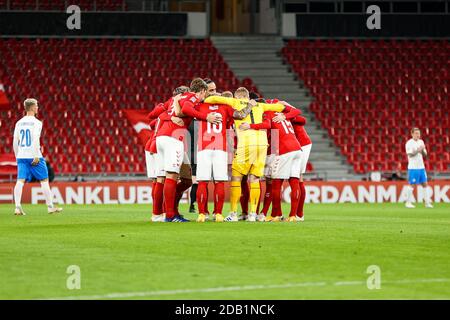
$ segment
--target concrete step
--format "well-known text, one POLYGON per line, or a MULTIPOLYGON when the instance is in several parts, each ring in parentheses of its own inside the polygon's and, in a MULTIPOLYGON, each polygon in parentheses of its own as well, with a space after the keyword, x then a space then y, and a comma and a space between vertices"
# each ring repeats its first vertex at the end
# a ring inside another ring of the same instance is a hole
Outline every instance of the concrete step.
POLYGON ((284 69, 286 68, 281 64, 276 62, 260 61, 250 61, 246 62, 238 61, 235 61, 231 62, 227 62, 231 69, 232 68, 234 72, 238 72, 241 70, 248 70, 261 69, 268 70, 277 69, 275 70, 282 69, 285 73, 284 69), (252 68, 247 67, 251 62, 252 68))
POLYGON ((238 76, 250 77, 253 78, 254 76, 269 77, 280 77, 285 76, 286 71, 281 69, 277 68, 279 69, 268 69, 270 70, 264 69, 240 69, 234 70, 233 68, 233 72, 238 76))
MULTIPOLYGON (((274 83, 269 84, 259 85, 258 87, 261 91, 274 92, 296 92, 300 89, 298 85, 295 82, 291 84, 286 84, 286 85, 274 83)), ((307 91, 307 88, 302 90, 307 91)))
POLYGON ((280 90, 264 90, 258 86, 258 89, 264 93, 265 94, 272 96, 276 95, 277 96, 281 99, 286 101, 293 105, 295 105, 292 98, 294 97, 296 102, 304 101, 306 97, 307 99, 311 98, 307 96, 307 92, 306 89, 288 90, 278 89, 280 90))
POLYGON ((255 53, 253 54, 244 54, 246 55, 240 54, 229 54, 224 57, 225 60, 229 63, 236 61, 247 61, 245 62, 252 61, 260 61, 258 62, 265 61, 272 61, 270 62, 276 61, 281 63, 282 65, 282 60, 280 59, 275 59, 272 54, 261 54, 255 53))
POLYGON ((345 164, 341 161, 331 160, 326 161, 318 160, 316 161, 314 161, 314 165, 315 169, 321 169, 325 170, 330 168, 342 166, 340 165, 345 164))
POLYGON ((212 41, 236 76, 241 80, 246 77, 250 77, 262 94, 267 98, 277 98, 282 99, 301 109, 303 114, 307 119, 306 129, 313 143, 313 147, 310 158, 317 173, 329 179, 342 180, 352 177, 352 167, 348 165, 345 158, 341 155, 339 150, 328 136, 328 132, 322 128, 313 113, 309 111, 309 105, 315 99, 310 94, 308 89, 304 87, 303 81, 290 71, 279 54, 284 42, 278 37, 231 37, 212 37, 212 41))
MULTIPOLYGON (((241 54, 254 54, 256 49, 244 47, 243 48, 237 49, 238 48, 230 49, 224 49, 223 51, 219 49, 220 53, 225 57, 228 54, 232 54, 236 55, 241 54)), ((270 48, 264 47, 266 48, 257 49, 258 53, 269 54, 273 54, 274 50, 270 48)))
POLYGON ((285 75, 280 75, 269 77, 268 77, 264 75, 255 75, 252 79, 256 84, 257 82, 259 86, 264 85, 271 85, 275 84, 282 85, 296 85, 297 83, 292 77, 292 76, 284 74, 285 75))

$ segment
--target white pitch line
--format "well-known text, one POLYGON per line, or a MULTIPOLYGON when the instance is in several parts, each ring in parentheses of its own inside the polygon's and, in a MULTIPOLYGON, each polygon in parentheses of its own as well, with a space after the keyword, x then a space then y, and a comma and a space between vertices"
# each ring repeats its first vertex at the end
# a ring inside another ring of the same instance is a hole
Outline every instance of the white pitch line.
MULTIPOLYGON (((257 290, 278 289, 301 287, 313 287, 336 286, 341 286, 364 285, 366 281, 342 281, 331 283, 323 282, 314 282, 292 283, 268 285, 249 285, 243 286, 221 287, 209 288, 187 289, 152 291, 120 293, 112 293, 100 295, 80 296, 55 297, 51 298, 42 298, 36 300, 86 300, 109 299, 118 299, 138 297, 156 296, 165 295, 174 295, 192 293, 205 293, 216 292, 239 291, 257 290)), ((382 284, 395 284, 418 283, 450 282, 450 279, 417 279, 411 280, 407 279, 405 280, 382 281, 382 284)))

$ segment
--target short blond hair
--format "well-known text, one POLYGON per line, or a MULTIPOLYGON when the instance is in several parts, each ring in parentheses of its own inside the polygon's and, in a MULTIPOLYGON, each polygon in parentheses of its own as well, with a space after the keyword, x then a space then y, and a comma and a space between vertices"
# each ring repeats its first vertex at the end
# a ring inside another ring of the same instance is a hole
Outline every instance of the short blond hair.
POLYGON ((249 99, 249 91, 244 87, 239 87, 235 92, 234 96, 237 98, 244 98, 249 99))
POLYGON ((410 132, 411 132, 412 135, 415 131, 419 131, 420 133, 420 129, 416 127, 415 127, 413 128, 412 128, 410 132))
POLYGON ((233 98, 233 95, 231 91, 224 91, 222 94, 223 97, 233 98))
POLYGON ((29 98, 25 99, 25 100, 23 104, 25 108, 26 111, 29 111, 31 107, 38 104, 38 101, 34 98, 29 98))

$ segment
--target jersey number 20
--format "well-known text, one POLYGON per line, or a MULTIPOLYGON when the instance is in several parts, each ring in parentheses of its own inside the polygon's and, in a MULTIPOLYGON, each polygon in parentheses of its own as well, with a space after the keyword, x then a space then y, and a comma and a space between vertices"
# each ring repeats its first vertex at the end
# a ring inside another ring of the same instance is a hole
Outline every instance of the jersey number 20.
POLYGON ((20 129, 20 146, 23 147, 30 147, 31 145, 31 134, 30 129, 25 129, 27 130, 22 129, 21 131, 20 129))

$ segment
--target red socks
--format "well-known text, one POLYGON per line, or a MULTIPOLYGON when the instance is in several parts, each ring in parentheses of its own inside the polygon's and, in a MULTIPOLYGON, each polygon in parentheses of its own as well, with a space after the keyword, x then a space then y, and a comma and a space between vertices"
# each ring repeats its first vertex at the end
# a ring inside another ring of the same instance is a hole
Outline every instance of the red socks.
POLYGON ((245 179, 244 177, 241 182, 241 196, 240 201, 243 215, 247 215, 248 213, 248 207, 250 195, 250 192, 246 177, 245 179))
POLYGON ((177 188, 177 181, 170 178, 166 178, 165 181, 163 191, 164 200, 166 212, 166 218, 170 219, 174 217, 176 213, 175 208, 176 190, 177 188))
POLYGON ((203 181, 198 182, 198 183, 196 199, 197 199, 199 213, 204 214, 209 214, 207 206, 208 200, 208 182, 204 181, 203 181))
POLYGON ((272 202, 272 182, 268 183, 267 179, 266 181, 266 188, 264 196, 264 200, 263 207, 262 211, 260 213, 267 215, 267 213, 269 209, 272 202))
POLYGON ((299 178, 290 177, 289 182, 291 189, 291 204, 290 217, 295 217, 297 213, 300 197, 300 191, 299 178))
POLYGON ((176 187, 175 209, 176 214, 179 215, 178 209, 179 203, 182 197, 184 192, 192 186, 192 180, 190 179, 184 179, 182 178, 178 183, 176 187))
POLYGON ((153 198, 153 214, 158 215, 163 213, 164 212, 163 207, 163 192, 164 184, 159 182, 155 182, 154 184, 153 182, 153 190, 152 194, 153 198))
POLYGON ((271 215, 274 217, 278 216, 282 216, 281 205, 281 188, 283 181, 282 179, 273 179, 272 182, 272 211, 271 215))
POLYGON ((214 196, 214 213, 217 214, 222 214, 223 207, 225 198, 225 183, 223 182, 217 182, 215 183, 214 196))
MULTIPOLYGON (((257 206, 256 213, 259 214, 260 210, 261 200, 261 196, 258 200, 258 204, 257 206)), ((262 190, 263 186, 263 184, 261 180, 259 182, 260 187, 259 185, 260 192, 262 190)))
POLYGON ((297 212, 297 216, 301 218, 303 217, 303 210, 306 194, 305 187, 303 182, 299 182, 300 192, 299 203, 297 212))

